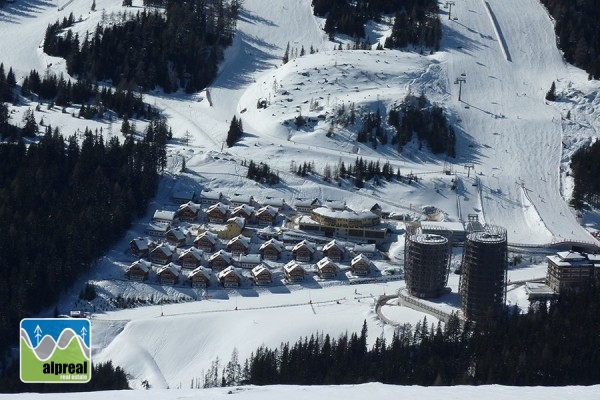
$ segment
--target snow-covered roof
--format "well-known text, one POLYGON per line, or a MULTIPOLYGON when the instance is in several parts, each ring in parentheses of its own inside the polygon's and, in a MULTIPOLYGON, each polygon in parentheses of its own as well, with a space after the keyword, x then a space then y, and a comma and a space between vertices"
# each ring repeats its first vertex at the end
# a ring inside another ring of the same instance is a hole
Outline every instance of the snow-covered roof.
POLYGON ((201 196, 202 199, 217 200, 221 200, 222 196, 222 192, 218 191, 203 191, 200 196, 201 196))
POLYGON ((262 200, 262 204, 280 208, 284 206, 286 203, 285 199, 281 198, 279 198, 267 197, 263 202, 262 200))
POLYGON ((233 195, 229 199, 231 203, 244 203, 248 204, 252 202, 254 199, 253 195, 239 194, 237 193, 233 195))
POLYGON ((195 195, 195 191, 190 189, 178 189, 173 192, 172 198, 178 200, 191 200, 193 199, 195 195))
POLYGON ((241 228, 244 228, 245 224, 245 219, 242 217, 232 217, 234 218, 229 218, 227 221, 228 225, 229 223, 233 223, 237 225, 241 228))
POLYGON ((206 269, 201 266, 199 267, 198 267, 188 273, 188 278, 190 278, 197 275, 201 275, 204 276, 208 281, 210 278, 210 273, 206 269))
POLYGON ((332 240, 323 246, 323 251, 327 251, 332 248, 335 247, 337 247, 341 249, 343 248, 340 244, 339 242, 334 239, 332 240))
POLYGON ((179 211, 181 211, 187 208, 191 210, 196 213, 200 211, 201 209, 201 205, 190 201, 189 202, 182 204, 179 207, 179 211))
POLYGON ((577 257, 567 258, 561 258, 560 253, 556 255, 547 256, 547 259, 557 266, 562 267, 589 267, 593 264, 585 257, 581 258, 577 257))
POLYGON ((190 247, 182 252, 179 257, 180 259, 186 256, 191 255, 197 259, 197 260, 201 260, 203 255, 203 252, 200 250, 194 247, 190 247))
POLYGON ((223 250, 220 250, 214 253, 209 257, 209 261, 213 261, 215 259, 219 257, 221 257, 229 262, 233 261, 232 260, 232 254, 223 250))
POLYGON ((267 213, 274 217, 275 216, 277 215, 278 211, 275 207, 268 205, 263 207, 262 207, 257 211, 257 215, 264 214, 262 213, 267 213))
POLYGON ((228 212, 229 208, 229 206, 220 202, 215 204, 214 204, 209 207, 206 212, 208 213, 216 209, 217 210, 222 214, 226 214, 228 212))
POLYGON ((294 260, 292 260, 285 264, 283 268, 285 272, 289 272, 288 273, 295 269, 299 269, 298 268, 304 271, 304 269, 299 263, 294 260))
POLYGON ((331 208, 327 207, 318 207, 311 212, 327 217, 340 219, 351 220, 359 220, 380 218, 379 216, 371 211, 366 210, 362 211, 344 210, 335 210, 331 208))
POLYGON ((167 256, 171 256, 173 254, 173 250, 172 249, 168 244, 162 243, 161 243, 152 250, 152 253, 159 252, 161 252, 167 256))
POLYGON ((220 279, 221 279, 229 275, 234 274, 239 278, 240 278, 240 276, 237 272, 234 266, 229 266, 218 273, 217 278, 220 279))
POLYGON ((267 273, 270 275, 272 275, 271 271, 265 266, 265 265, 261 264, 253 268, 251 272, 252 272, 252 275, 256 276, 266 272, 267 273))
POLYGON ((162 266, 157 272, 158 276, 165 272, 169 271, 170 272, 176 277, 180 275, 180 268, 174 264, 173 263, 169 263, 169 264, 162 266))
POLYGON ((562 260, 569 261, 574 261, 585 260, 586 256, 583 254, 579 252, 571 251, 564 251, 562 252, 558 252, 557 254, 562 260))
POLYGON ((136 268, 140 268, 143 272, 147 273, 150 271, 151 267, 151 263, 145 260, 137 260, 129 266, 128 266, 126 270, 128 273, 131 269, 136 268))
POLYGON ((314 253, 316 250, 316 246, 314 243, 307 240, 302 240, 302 241, 298 243, 293 247, 292 251, 296 251, 302 247, 304 246, 306 247, 314 253))
POLYGON ((353 265, 358 262, 363 261, 364 261, 370 264, 372 263, 370 259, 366 256, 364 254, 360 253, 351 260, 351 265, 353 265))
POLYGON ((247 204, 241 204, 233 209, 232 212, 233 213, 243 212, 244 213, 248 215, 251 215, 254 211, 255 210, 254 207, 250 206, 247 204))
POLYGON ((238 263, 243 263, 258 264, 261 262, 262 258, 260 254, 251 254, 243 255, 245 254, 241 254, 236 257, 235 261, 238 263))
POLYGON ((325 205, 330 208, 338 210, 344 210, 346 206, 346 202, 342 200, 333 200, 327 199, 325 205))
POLYGON ((327 257, 324 257, 316 263, 317 268, 320 269, 321 269, 328 265, 333 265, 336 269, 337 267, 337 266, 331 259, 327 257))
POLYGON ((237 241, 241 242, 245 247, 249 247, 251 242, 251 239, 247 237, 242 235, 239 235, 235 237, 229 240, 230 241, 226 244, 229 246, 236 242, 237 241))
POLYGON ((179 227, 171 229, 166 233, 174 235, 177 240, 183 240, 186 238, 187 234, 185 230, 182 228, 179 227))
POLYGON ((135 243, 135 244, 138 249, 142 251, 145 250, 147 250, 149 248, 149 244, 147 239, 146 238, 138 237, 139 238, 135 238, 130 242, 135 243))
POLYGON ((175 215, 176 213, 175 211, 161 210, 157 210, 154 212, 153 219, 156 220, 166 220, 171 221, 175 219, 175 215))
POLYGON ((443 221, 421 221, 422 230, 446 230, 454 232, 464 232, 465 230, 463 223, 459 222, 443 221))
POLYGON ((279 252, 282 252, 284 250, 284 246, 283 242, 279 241, 275 239, 269 239, 269 240, 265 242, 260 246, 259 250, 263 250, 264 249, 270 245, 274 246, 279 252))
POLYGON ((150 222, 147 226, 147 231, 152 231, 165 233, 169 230, 170 226, 170 225, 165 223, 150 222))
POLYGON ((313 198, 311 199, 298 199, 294 204, 295 207, 309 207, 314 205, 318 205, 318 206, 322 205, 321 201, 317 198, 313 198))
POLYGON ((355 244, 353 248, 354 253, 355 252, 359 252, 374 253, 376 250, 376 245, 374 244, 355 244))
POLYGON ((205 238, 214 244, 216 243, 218 239, 218 235, 214 234, 214 233, 209 231, 205 231, 197 236, 196 241, 202 238, 205 238))

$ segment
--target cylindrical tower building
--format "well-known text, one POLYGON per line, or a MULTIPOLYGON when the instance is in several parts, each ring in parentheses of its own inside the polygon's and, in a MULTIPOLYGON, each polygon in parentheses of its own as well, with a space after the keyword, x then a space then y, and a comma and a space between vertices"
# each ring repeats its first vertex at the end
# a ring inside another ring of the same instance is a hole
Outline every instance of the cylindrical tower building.
POLYGON ((449 239, 441 235, 416 233, 409 236, 406 241, 405 256, 405 268, 404 266, 406 284, 409 294, 416 297, 425 298, 436 297, 440 295, 444 289, 447 283, 449 268, 451 248, 451 243, 449 239))
POLYGON ((507 240, 506 231, 503 227, 486 225, 483 231, 474 232, 468 235, 464 246, 459 289, 460 295, 461 309, 465 317, 476 322, 493 316, 501 311, 505 304, 506 290, 507 256, 507 240))

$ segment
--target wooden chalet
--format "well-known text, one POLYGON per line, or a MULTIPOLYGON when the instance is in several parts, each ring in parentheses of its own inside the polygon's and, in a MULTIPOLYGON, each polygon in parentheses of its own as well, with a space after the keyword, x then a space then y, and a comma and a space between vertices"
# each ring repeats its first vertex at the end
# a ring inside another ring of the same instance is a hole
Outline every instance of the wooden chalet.
POLYGON ((166 232, 165 238, 167 242, 171 245, 176 247, 185 246, 190 236, 188 231, 180 227, 176 227, 171 229, 166 232))
POLYGON ((179 256, 178 259, 179 264, 185 269, 194 269, 200 266, 202 262, 203 256, 203 252, 195 247, 191 247, 182 252, 179 256))
POLYGON ((323 279, 331 279, 336 277, 338 269, 337 265, 330 259, 328 257, 324 257, 316 263, 317 274, 323 279))
POLYGON ((189 272, 187 278, 192 288, 207 288, 210 284, 210 272, 206 270, 202 267, 198 267, 193 270, 189 272))
POLYGON ((224 199, 222 192, 218 191, 203 191, 200 195, 200 204, 205 207, 208 207, 214 205, 223 201, 224 199))
POLYGON ((157 279, 161 285, 173 285, 179 282, 180 271, 176 265, 170 263, 160 268, 157 272, 157 279))
POLYGON ((295 261, 293 260, 283 266, 284 276, 285 280, 289 282, 298 282, 303 280, 305 276, 305 271, 303 267, 295 261))
POLYGON ((292 250, 292 257, 297 261, 303 262, 307 262, 311 261, 316 251, 316 247, 315 244, 306 240, 303 240, 294 246, 292 250))
POLYGON ((218 203, 210 206, 206 211, 206 216, 209 222, 214 223, 223 223, 227 220, 229 211, 229 207, 222 203, 218 203))
POLYGON ((256 266, 252 269, 251 273, 252 275, 252 279, 257 286, 270 285, 272 282, 273 275, 271 271, 265 266, 263 264, 256 266))
POLYGON ((242 254, 247 254, 250 248, 250 242, 251 242, 250 238, 246 237, 242 235, 238 235, 230 240, 227 244, 227 250, 235 256, 242 254))
POLYGON ((342 261, 345 253, 345 249, 337 240, 333 240, 324 245, 323 250, 323 255, 334 261, 342 261))
POLYGON ((196 203, 190 202, 186 202, 180 206, 177 212, 177 216, 180 221, 184 221, 191 222, 197 220, 200 215, 201 211, 201 205, 196 203))
POLYGON ((151 268, 151 263, 145 260, 138 260, 133 263, 127 268, 125 273, 128 279, 135 281, 143 281, 148 279, 151 268))
POLYGON ((351 264, 351 273, 356 276, 365 276, 369 274, 372 266, 372 262, 363 254, 359 254, 352 259, 351 264))
POLYGON ((194 241, 194 246, 199 249, 205 252, 213 252, 218 241, 218 236, 210 231, 205 231, 196 237, 194 241))
POLYGON ((237 206, 231 210, 230 218, 231 217, 241 217, 245 219, 247 221, 251 221, 254 217, 255 213, 255 209, 251 206, 246 204, 242 204, 238 206, 237 206))
POLYGON ((231 254, 223 250, 221 250, 209 256, 208 263, 209 267, 214 271, 221 271, 226 268, 232 265, 233 262, 231 254))
POLYGON ((234 218, 229 218, 226 222, 224 229, 219 230, 215 232, 219 238, 224 239, 231 239, 241 234, 246 224, 246 220, 241 217, 232 217, 234 218))
POLYGON ((217 277, 221 285, 226 288, 238 288, 241 284, 241 276, 238 274, 233 266, 230 266, 218 273, 217 277))
POLYGON ((152 222, 159 223, 171 224, 177 221, 176 211, 160 210, 156 210, 153 216, 152 221, 152 222))
POLYGON ((239 194, 237 193, 232 196, 229 199, 230 204, 235 207, 242 205, 252 205, 254 202, 254 197, 251 195, 239 194))
POLYGON ((150 262, 158 264, 165 265, 171 262, 173 256, 173 252, 170 246, 166 244, 162 243, 150 251, 150 262))
POLYGON ((256 218, 258 225, 262 226, 269 225, 273 224, 276 220, 278 214, 278 210, 274 207, 268 205, 259 209, 256 213, 256 218))
POLYGON ((285 248, 283 243, 275 239, 270 239, 265 242, 260 246, 259 251, 263 258, 269 260, 275 261, 280 258, 285 248))
POLYGON ((129 245, 132 254, 138 257, 147 257, 151 248, 152 242, 147 239, 142 237, 138 237, 130 241, 129 245))

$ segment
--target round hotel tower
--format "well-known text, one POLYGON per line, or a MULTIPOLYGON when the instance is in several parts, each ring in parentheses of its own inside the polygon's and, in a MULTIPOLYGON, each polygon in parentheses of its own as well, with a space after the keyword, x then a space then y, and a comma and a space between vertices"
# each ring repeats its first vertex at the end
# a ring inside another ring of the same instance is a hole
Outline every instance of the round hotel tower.
POLYGON ((459 289, 460 295, 461 309, 465 317, 476 322, 493 316, 501 311, 505 304, 506 290, 507 256, 507 240, 506 231, 503 227, 486 225, 483 231, 475 232, 468 235, 464 247, 459 289))
POLYGON ((451 247, 449 239, 443 236, 432 234, 427 234, 418 233, 409 236, 406 243, 405 258, 405 278, 408 291, 410 295, 421 298, 428 298, 440 296, 447 283, 450 259, 451 247))

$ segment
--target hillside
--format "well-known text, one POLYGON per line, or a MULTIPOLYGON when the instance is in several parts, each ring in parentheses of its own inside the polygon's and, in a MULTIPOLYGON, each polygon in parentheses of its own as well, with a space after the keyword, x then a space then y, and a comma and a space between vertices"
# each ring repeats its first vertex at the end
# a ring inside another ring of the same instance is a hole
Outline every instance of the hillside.
MULTIPOLYGON (((238 193, 251 194, 258 198, 281 197, 290 203, 300 198, 343 200, 355 210, 370 208, 376 201, 386 210, 420 216, 424 206, 435 206, 447 222, 463 222, 473 213, 483 222, 506 226, 511 245, 534 247, 541 255, 527 253, 527 264, 509 272, 509 280, 521 280, 545 276, 544 254, 552 244, 597 243, 587 230, 595 231, 599 219, 594 212, 583 215, 586 230, 568 205, 573 185, 568 175, 570 155, 578 148, 597 139, 600 126, 600 82, 587 80, 587 73, 565 63, 555 41, 552 21, 538 0, 464 0, 452 8, 452 21, 442 8, 443 35, 440 51, 430 54, 393 50, 337 50, 322 29, 324 19, 313 16, 309 0, 245 0, 233 45, 227 49, 217 79, 205 90, 190 96, 180 93, 166 95, 159 90, 144 94, 145 101, 160 108, 171 124, 175 138, 169 145, 169 166, 146 217, 139 220, 112 251, 98 261, 87 278, 97 284, 105 298, 118 296, 179 298, 193 295, 192 290, 134 283, 122 280, 124 268, 134 259, 126 251, 129 240, 140 235, 155 208, 174 207, 169 197, 177 188, 212 189, 227 195, 238 193), (442 108, 457 133, 457 158, 440 158, 413 141, 400 152, 392 145, 376 147, 355 142, 357 126, 334 125, 334 135, 327 137, 332 116, 352 105, 364 112, 380 110, 385 115, 409 93, 423 94, 442 108), (320 176, 327 165, 352 164, 358 156, 370 161, 390 162, 396 169, 422 177, 418 184, 391 182, 377 186, 371 181, 358 191, 349 180, 327 184, 320 176), (242 161, 267 162, 280 176, 282 183, 269 188, 246 178, 242 161), (223 145, 232 116, 242 118, 245 132, 240 142, 229 149, 223 145), (289 171, 291 162, 313 161, 318 174, 301 177, 289 171), (317 52, 295 57, 282 66, 282 57, 288 42, 293 50, 314 48, 317 52), (543 97, 554 80, 562 100, 548 104, 543 97), (310 121, 302 128, 293 123, 299 114, 310 121), (256 108, 260 99, 269 103, 267 108, 256 108), (180 173, 183 158, 187 169, 180 173)), ((138 388, 146 378, 154 388, 187 388, 191 380, 203 376, 217 356, 223 366, 237 347, 241 360, 261 344, 272 346, 320 331, 333 335, 359 329, 366 319, 372 344, 378 335, 389 336, 394 327, 382 324, 374 314, 374 301, 379 295, 393 293, 405 286, 403 281, 354 286, 338 284, 242 291, 214 290, 208 300, 99 313, 94 317, 93 356, 98 362, 110 359, 129 373, 132 386, 138 388)), ((14 68, 19 83, 32 68, 66 74, 64 60, 43 55, 40 46, 46 26, 73 13, 79 20, 74 29, 81 33, 124 9, 119 0, 96 0, 97 11, 91 12, 88 2, 21 0, 0 10, 0 48, 7 50, 0 61, 14 68)), ((449 398, 443 389, 403 388, 368 385, 338 388, 253 388, 235 391, 238 396, 257 397, 304 396, 363 397, 378 392, 381 398, 423 395, 429 398, 449 398)), ((593 388, 545 389, 489 387, 456 389, 452 396, 492 399, 516 396, 554 398, 592 398, 593 388)), ((87 127, 104 129, 105 137, 119 135, 120 120, 83 121, 61 111, 41 109, 44 120, 68 134, 87 127)), ((425 314, 392 305, 385 312, 394 321, 416 324, 425 314)), ((450 276, 452 294, 435 302, 446 310, 456 309, 458 277, 450 276)), ((384 40, 391 30, 390 20, 368 25, 369 36, 384 40)), ((522 289, 509 293, 509 302, 526 310, 528 303, 522 289)), ((398 235, 389 252, 394 263, 401 259, 403 236, 398 235)), ((61 310, 73 309, 79 286, 59 304, 61 310)), ((15 122, 34 102, 11 108, 15 122)), ((227 390, 212 389, 215 398, 226 395, 227 390)), ((152 396, 163 398, 165 391, 151 392, 152 396)), ((182 395, 193 397, 197 392, 186 392, 182 395)), ((132 2, 140 9, 141 0, 132 2)))

